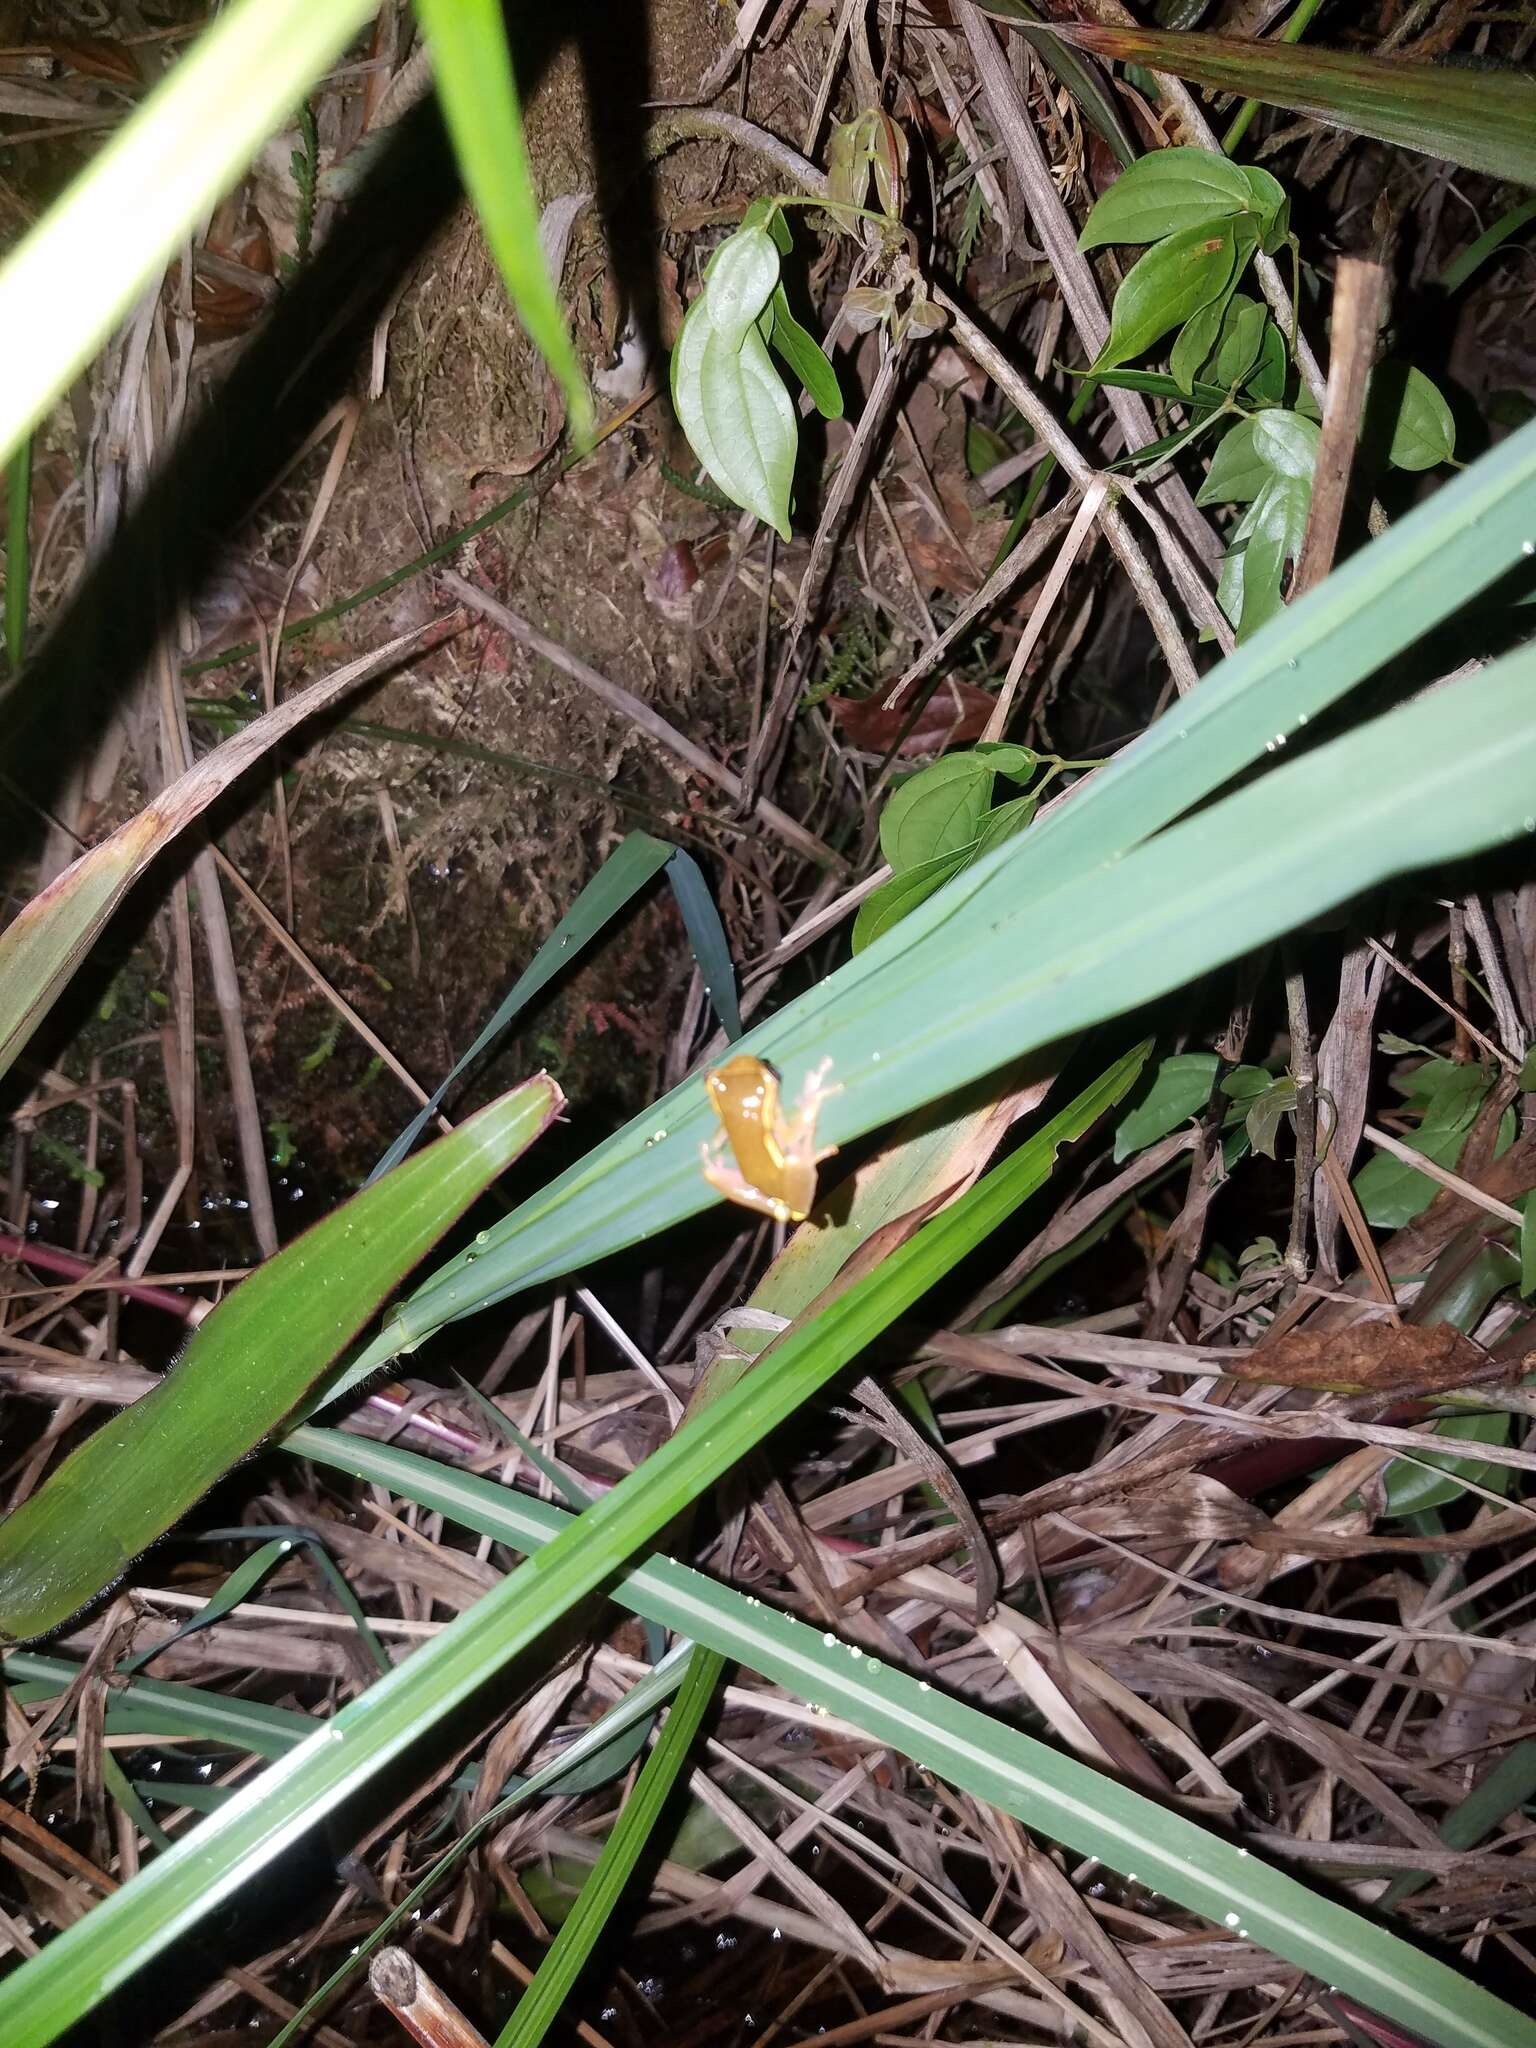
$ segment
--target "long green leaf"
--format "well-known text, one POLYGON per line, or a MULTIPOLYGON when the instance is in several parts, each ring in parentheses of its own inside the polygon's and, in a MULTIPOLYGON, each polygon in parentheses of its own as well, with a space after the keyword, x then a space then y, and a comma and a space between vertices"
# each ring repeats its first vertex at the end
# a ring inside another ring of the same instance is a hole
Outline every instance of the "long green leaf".
MULTIPOLYGON (((0 2038, 8 2048, 41 2048, 264 1867, 302 1832, 366 1782, 615 1571, 901 1314, 1047 1178, 1059 1146, 1083 1134, 1132 1084, 1147 1054, 1145 1045, 1121 1060, 1004 1162, 832 1304, 816 1321, 793 1333, 740 1384, 681 1429, 637 1470, 435 1639, 335 1715, 311 1740, 235 1794, 191 1836, 144 1870, 0 1984, 0 2038)), ((327 1443, 329 1433, 305 1428, 290 1439, 297 1450, 327 1443)))
MULTIPOLYGON (((1267 626, 1058 811, 973 864, 855 958, 741 1042, 779 1067, 792 1093, 809 1067, 829 1057, 841 1089, 822 1113, 824 1138, 844 1143, 1028 1050, 1163 993, 1392 875, 1481 849, 1529 829, 1536 726, 1529 651, 1284 766, 1175 829, 1163 829, 1258 757, 1280 759, 1312 720, 1409 640, 1536 548, 1536 426, 1523 430, 1267 626)), ((685 1084, 496 1226, 473 1268, 450 1262, 403 1307, 400 1332, 416 1342, 457 1317, 679 1221, 715 1198, 697 1171, 698 1145, 712 1134, 702 1086, 685 1084)), ((372 1347, 337 1391, 393 1356, 389 1338, 372 1347)))
POLYGON ((403 1159, 436 1113, 453 1083, 508 1029, 520 1011, 538 995, 561 970, 566 969, 670 859, 676 849, 650 835, 638 832, 629 834, 607 858, 539 948, 534 957, 465 1052, 377 1163, 368 1179, 375 1180, 403 1159))
POLYGON ((6 374, 0 385, 0 462, 9 462, 23 438, 65 389, 203 212, 226 191, 257 149, 375 11, 376 0, 234 0, 0 268, 0 334, 5 334, 6 374))
POLYGON ((1058 38, 1107 60, 1137 64, 1310 117, 1330 125, 1528 186, 1536 184, 1536 80, 1522 71, 1407 62, 1337 51, 1196 33, 1113 27, 1055 27, 1024 30, 1047 47, 1058 38))
MULTIPOLYGON (((309 1715, 224 1693, 132 1675, 120 1681, 115 1677, 107 1694, 106 1733, 202 1740, 273 1759, 284 1756, 314 1732, 317 1722, 309 1715)), ((7 1694, 22 1704, 55 1697, 80 1678, 80 1664, 29 1650, 13 1650, 4 1654, 3 1667, 7 1694)))
POLYGON ((563 387, 571 426, 579 444, 591 439, 591 402, 539 244, 539 219, 500 0, 416 0, 431 52, 439 97, 467 190, 474 202, 489 247, 526 330, 563 387))
MULTIPOLYGON (((1042 1834, 1143 1884, 1407 2025, 1441 2048, 1536 2048, 1536 2024, 1443 1963, 1155 1801, 1022 1733, 1004 1721, 883 1664, 875 1657, 663 1557, 629 1569, 611 1590, 627 1608, 711 1648, 859 1728, 979 1800, 1008 1812, 1042 1834)), ((327 1430, 306 1429, 294 1451, 433 1508, 461 1525, 518 1549, 531 1549, 580 1523, 551 1506, 406 1451, 327 1430)))
POLYGON ((558 2015, 629 1880, 682 1768, 722 1673, 725 1660, 717 1653, 694 1645, 690 1652, 687 1672, 660 1736, 602 1849, 599 1860, 507 2024, 498 2037, 494 2048, 537 2048, 558 2015))
POLYGON ((321 2009, 366 1963, 396 1925, 412 1914, 443 1878, 490 1830, 527 1802, 552 1792, 571 1798, 590 1788, 606 1758, 638 1736, 643 1744, 650 1720, 687 1675, 693 1656, 693 1645, 679 1644, 548 1763, 516 1785, 458 1837, 313 1994, 273 2040, 270 2048, 282 2048, 302 2033, 307 2016, 321 2009))
POLYGON ((213 1310, 167 1379, 73 1450, 34 1494, 0 1524, 0 1634, 7 1640, 37 1636, 57 1626, 109 1584, 237 1461, 286 1418, 364 1323, 459 1215, 546 1127, 563 1104, 556 1084, 542 1076, 497 1101, 388 1178, 355 1196, 262 1266, 213 1310))
MULTIPOLYGON (((1136 149, 1122 121, 1116 98, 1094 67, 1081 63, 1069 49, 1059 44, 1042 52, 1049 67, 1076 100, 1089 123, 1109 145, 1121 164, 1127 167, 1136 160, 1136 149)), ((977 0, 982 12, 1011 25, 1042 23, 1041 13, 1026 0, 977 0)))

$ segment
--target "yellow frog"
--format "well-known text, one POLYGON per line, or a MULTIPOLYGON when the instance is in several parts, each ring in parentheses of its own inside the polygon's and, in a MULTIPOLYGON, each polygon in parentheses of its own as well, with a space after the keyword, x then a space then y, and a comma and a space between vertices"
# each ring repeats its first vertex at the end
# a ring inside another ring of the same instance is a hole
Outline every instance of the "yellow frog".
POLYGON ((803 1221, 814 1204, 818 1164, 835 1153, 835 1145, 817 1150, 814 1125, 822 1103, 839 1089, 823 1085, 832 1062, 826 1060, 808 1074, 794 1113, 786 1118, 781 1109, 780 1078, 773 1068, 752 1054, 738 1054, 705 1075, 706 1090, 723 1129, 701 1148, 704 1177, 728 1199, 784 1223, 803 1221), (734 1166, 724 1163, 727 1151, 734 1157, 734 1166))

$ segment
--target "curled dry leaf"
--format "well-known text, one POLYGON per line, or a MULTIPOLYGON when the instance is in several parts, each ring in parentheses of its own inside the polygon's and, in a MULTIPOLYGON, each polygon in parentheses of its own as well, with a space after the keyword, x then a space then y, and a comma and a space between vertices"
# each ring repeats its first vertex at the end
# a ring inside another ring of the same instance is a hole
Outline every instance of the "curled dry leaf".
MULTIPOLYGON (((996 702, 990 693, 962 680, 949 678, 934 691, 899 750, 903 757, 931 755, 979 739, 996 702)), ((895 744, 910 715, 910 699, 893 708, 879 694, 862 700, 833 695, 827 703, 842 734, 852 746, 869 753, 883 753, 895 744)))
POLYGON ((1230 1376, 1265 1383, 1348 1393, 1427 1395, 1496 1378, 1512 1378, 1517 1362, 1496 1360, 1480 1345, 1449 1325, 1417 1326, 1373 1322, 1331 1332, 1295 1330, 1225 1367, 1230 1376))

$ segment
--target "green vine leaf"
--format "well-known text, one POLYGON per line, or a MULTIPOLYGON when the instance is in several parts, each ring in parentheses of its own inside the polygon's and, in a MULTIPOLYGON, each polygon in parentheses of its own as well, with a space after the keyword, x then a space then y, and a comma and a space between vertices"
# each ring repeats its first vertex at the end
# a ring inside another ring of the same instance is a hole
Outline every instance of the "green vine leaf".
POLYGON ((790 537, 789 509, 799 425, 789 394, 773 368, 759 322, 778 288, 780 256, 773 236, 765 225, 747 224, 719 248, 706 271, 704 289, 687 314, 672 359, 672 391, 677 416, 699 461, 726 496, 773 527, 787 541, 790 537))
POLYGON ((1093 368, 1097 371, 1112 368, 1148 351, 1167 333, 1181 327, 1206 305, 1221 298, 1232 277, 1237 260, 1237 238, 1232 221, 1191 226, 1162 240, 1147 251, 1129 271, 1114 298, 1110 335, 1093 368))
POLYGON ((1109 243, 1157 243, 1177 232, 1199 229, 1242 212, 1255 205, 1255 190, 1243 168, 1201 148, 1181 146, 1151 152, 1126 169, 1091 210, 1078 241, 1084 251, 1109 243))

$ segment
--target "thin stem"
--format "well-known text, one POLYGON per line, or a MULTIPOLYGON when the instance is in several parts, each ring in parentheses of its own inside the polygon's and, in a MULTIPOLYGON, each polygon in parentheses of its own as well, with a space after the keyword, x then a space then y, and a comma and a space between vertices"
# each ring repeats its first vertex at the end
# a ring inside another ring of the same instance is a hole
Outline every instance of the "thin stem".
MULTIPOLYGON (((1297 9, 1275 40, 1293 44, 1299 41, 1322 4, 1322 0, 1300 0, 1297 9)), ((1222 149, 1229 157, 1233 154, 1258 110, 1259 102, 1249 99, 1243 102, 1222 140, 1222 149)))

